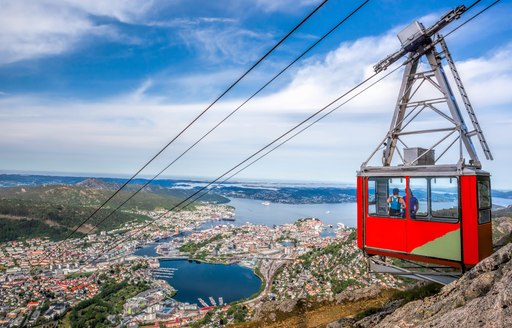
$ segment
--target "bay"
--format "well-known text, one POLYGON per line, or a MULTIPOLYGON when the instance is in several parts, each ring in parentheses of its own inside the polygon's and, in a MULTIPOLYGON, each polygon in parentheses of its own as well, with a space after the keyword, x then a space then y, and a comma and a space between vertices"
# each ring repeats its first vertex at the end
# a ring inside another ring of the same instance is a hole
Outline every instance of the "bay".
POLYGON ((239 265, 212 264, 185 260, 161 260, 159 268, 170 269, 174 272, 172 278, 158 278, 166 281, 178 291, 173 298, 180 302, 195 303, 202 307, 197 298, 201 298, 211 306, 210 295, 219 305, 219 297, 223 297, 224 303, 228 303, 240 300, 249 297, 258 291, 262 283, 261 279, 250 269, 239 265))
POLYGON ((235 213, 236 224, 239 225, 249 222, 255 224, 261 224, 269 226, 286 224, 295 222, 299 218, 314 217, 319 219, 325 224, 335 225, 338 223, 342 223, 347 226, 352 227, 356 227, 356 203, 313 204, 292 204, 270 203, 264 206, 263 201, 259 200, 235 198, 231 198, 229 203, 227 204, 236 208, 235 213))

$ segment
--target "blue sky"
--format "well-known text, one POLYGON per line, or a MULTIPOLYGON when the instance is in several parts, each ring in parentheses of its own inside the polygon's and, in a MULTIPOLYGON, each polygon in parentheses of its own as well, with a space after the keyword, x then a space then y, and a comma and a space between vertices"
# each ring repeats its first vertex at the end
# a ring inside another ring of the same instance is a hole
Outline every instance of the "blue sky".
MULTIPOLYGON (((1 1, 0 24, 0 170, 8 171, 105 173, 124 176, 135 171, 244 71, 317 5, 319 1, 300 0, 192 1, 114 1, 92 2, 73 0, 22 1, 1 1)), ((168 175, 210 177, 220 174, 370 74, 372 65, 399 47, 396 32, 413 20, 419 19, 428 25, 461 1, 415 1, 373 0, 338 30, 203 143, 169 170, 168 175)), ((351 182, 356 171, 383 136, 390 121, 400 78, 398 73, 360 100, 356 101, 245 172, 241 178, 351 182)), ((496 161, 483 165, 495 175, 495 187, 512 187, 506 165, 512 160, 509 138, 503 138, 512 122, 510 86, 512 81, 512 46, 511 3, 504 1, 450 37, 448 41, 495 155, 496 161)), ((149 175, 159 169, 300 53, 361 2, 330 0, 316 15, 264 62, 143 174, 149 175)), ((483 0, 465 18, 492 2, 483 0)))

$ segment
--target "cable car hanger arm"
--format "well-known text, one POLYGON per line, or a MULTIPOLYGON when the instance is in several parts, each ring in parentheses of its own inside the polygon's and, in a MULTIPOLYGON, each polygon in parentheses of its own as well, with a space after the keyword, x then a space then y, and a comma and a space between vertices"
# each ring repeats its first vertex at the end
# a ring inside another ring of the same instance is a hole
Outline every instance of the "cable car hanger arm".
POLYGON ((376 64, 373 69, 377 73, 387 69, 392 64, 408 53, 417 50, 421 47, 428 45, 433 41, 429 39, 453 21, 460 18, 460 16, 468 9, 463 4, 443 15, 434 25, 427 29, 425 29, 419 22, 414 22, 403 30, 401 33, 406 32, 410 28, 415 28, 419 30, 411 36, 405 38, 401 38, 399 33, 399 38, 402 44, 401 49, 390 55, 376 64))

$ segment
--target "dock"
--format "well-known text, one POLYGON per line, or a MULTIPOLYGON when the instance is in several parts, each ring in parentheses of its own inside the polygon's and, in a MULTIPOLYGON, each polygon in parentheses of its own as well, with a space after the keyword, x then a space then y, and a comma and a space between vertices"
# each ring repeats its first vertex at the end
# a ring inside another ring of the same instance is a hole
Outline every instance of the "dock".
POLYGON ((202 298, 198 298, 199 303, 204 307, 208 307, 209 306, 202 298))

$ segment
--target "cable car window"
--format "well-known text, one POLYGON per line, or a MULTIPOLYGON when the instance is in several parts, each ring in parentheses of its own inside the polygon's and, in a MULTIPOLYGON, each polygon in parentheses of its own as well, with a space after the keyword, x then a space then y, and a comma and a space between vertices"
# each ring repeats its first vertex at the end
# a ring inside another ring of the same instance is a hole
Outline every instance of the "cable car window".
POLYGON ((409 183, 409 195, 405 199, 405 201, 408 206, 410 213, 410 217, 413 219, 420 218, 424 218, 428 216, 428 180, 425 178, 410 178, 409 183), (406 200, 409 199, 409 201, 406 200))
POLYGON ((430 199, 431 213, 432 217, 454 219, 458 219, 459 196, 458 193, 458 180, 454 178, 439 177, 430 179, 430 199))
POLYGON ((377 213, 376 206, 376 191, 375 193, 376 187, 376 181, 374 180, 369 180, 368 183, 368 212, 370 215, 374 215, 377 213))
POLYGON ((478 201, 479 209, 483 209, 490 208, 491 206, 490 181, 487 179, 479 178, 477 184, 478 182, 478 201))
POLYGON ((490 181, 488 177, 478 177, 477 183, 478 199, 478 210, 479 208, 478 223, 481 224, 486 223, 491 221, 491 209, 492 205, 491 194, 490 181))
POLYGON ((388 186, 388 196, 387 200, 389 216, 396 217, 405 217, 405 200, 404 200, 406 185, 406 178, 390 178, 388 186))
POLYGON ((375 178, 373 179, 369 179, 368 184, 368 212, 370 215, 383 216, 388 216, 388 206, 386 200, 387 200, 388 180, 387 178, 375 178))
POLYGON ((402 218, 405 217, 404 212, 405 203, 404 199, 405 187, 405 178, 370 178, 368 181, 368 213, 373 216, 390 217, 402 218))

